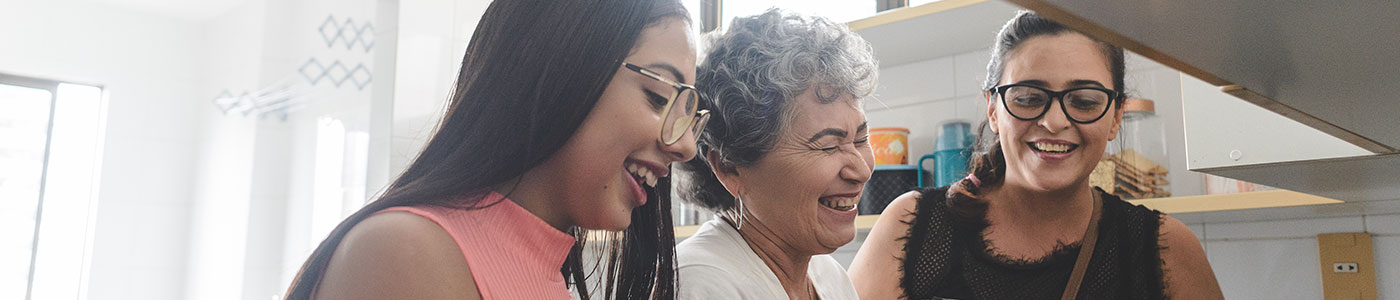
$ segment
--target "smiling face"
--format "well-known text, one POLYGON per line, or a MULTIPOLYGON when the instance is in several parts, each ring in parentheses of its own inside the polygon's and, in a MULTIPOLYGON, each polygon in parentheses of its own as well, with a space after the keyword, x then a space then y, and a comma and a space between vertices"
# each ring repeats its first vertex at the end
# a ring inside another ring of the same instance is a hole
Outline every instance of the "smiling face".
MULTIPOLYGON (((998 95, 986 93, 990 128, 999 135, 1006 162, 1006 184, 1041 192, 1064 191, 1087 184, 1088 177, 1103 155, 1108 141, 1112 140, 1119 129, 1123 111, 1116 102, 1108 115, 1090 124, 1076 123, 1067 118, 1057 98, 1043 117, 1032 120, 1018 120, 1007 112, 998 95)), ((1085 86, 1115 89, 1108 59, 1098 43, 1079 33, 1065 33, 1056 35, 1034 37, 1026 41, 1007 57, 1000 85, 1018 83, 1032 85, 1056 91, 1085 86)))
POLYGON ((854 220, 862 188, 873 172, 874 155, 868 141, 865 115, 858 102, 847 94, 830 103, 822 104, 810 88, 794 100, 790 107, 791 119, 779 135, 773 148, 754 164, 737 168, 732 175, 722 176, 727 188, 744 200, 745 227, 764 228, 798 253, 811 254, 829 253, 851 241, 855 236, 854 220))
MULTIPOLYGON (((696 151, 694 134, 688 132, 672 145, 663 144, 659 138, 662 126, 663 110, 668 98, 676 89, 670 85, 625 68, 619 63, 616 73, 598 101, 582 124, 561 149, 539 166, 531 170, 527 176, 538 176, 536 181, 548 183, 558 204, 553 206, 563 223, 590 229, 621 230, 629 226, 632 208, 645 204, 647 198, 644 190, 650 190, 656 179, 668 175, 670 163, 692 159, 696 151)), ((676 82, 693 84, 696 68, 696 50, 693 36, 685 20, 670 18, 646 28, 641 34, 632 52, 624 61, 647 69, 676 82)))

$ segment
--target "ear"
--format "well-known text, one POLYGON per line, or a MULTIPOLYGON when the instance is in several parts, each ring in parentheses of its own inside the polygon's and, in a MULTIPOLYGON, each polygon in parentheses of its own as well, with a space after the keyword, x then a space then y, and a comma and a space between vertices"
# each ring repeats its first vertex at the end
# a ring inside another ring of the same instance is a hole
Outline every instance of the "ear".
POLYGON ((983 93, 985 101, 987 106, 986 112, 987 114, 988 126, 993 133, 999 133, 997 126, 997 115, 996 111, 998 107, 997 105, 997 99, 993 93, 989 91, 983 93))
POLYGON ((1110 132, 1109 141, 1111 141, 1115 139, 1121 128, 1122 122, 1122 118, 1125 110, 1122 106, 1123 102, 1126 102, 1126 98, 1125 100, 1114 105, 1118 107, 1116 107, 1112 113, 1112 121, 1113 125, 1110 132))
POLYGON ((705 159, 712 171, 720 182, 730 194, 738 197, 741 193, 743 189, 741 180, 739 180, 739 171, 737 167, 728 165, 722 161, 718 151, 714 150, 709 150, 705 155, 705 159))

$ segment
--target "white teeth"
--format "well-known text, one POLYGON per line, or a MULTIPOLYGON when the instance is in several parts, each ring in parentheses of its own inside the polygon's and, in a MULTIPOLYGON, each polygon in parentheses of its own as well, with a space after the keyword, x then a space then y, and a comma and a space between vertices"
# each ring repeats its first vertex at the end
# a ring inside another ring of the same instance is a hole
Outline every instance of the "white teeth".
POLYGON ((1049 152, 1068 152, 1072 147, 1071 145, 1057 144, 1046 143, 1040 142, 1036 142, 1032 144, 1037 149, 1049 152))
POLYGON ((644 167, 634 164, 627 164, 627 170, 638 178, 641 183, 645 184, 650 187, 654 187, 657 181, 657 176, 651 172, 649 168, 644 167))

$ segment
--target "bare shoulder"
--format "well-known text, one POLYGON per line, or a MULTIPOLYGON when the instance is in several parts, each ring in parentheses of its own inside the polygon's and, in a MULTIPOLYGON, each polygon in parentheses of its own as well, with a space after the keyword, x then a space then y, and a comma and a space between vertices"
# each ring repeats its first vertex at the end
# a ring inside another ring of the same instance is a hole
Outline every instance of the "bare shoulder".
POLYGON ((917 191, 911 191, 901 195, 895 199, 884 209, 871 230, 870 238, 867 239, 867 245, 872 238, 879 237, 881 242, 893 242, 898 244, 898 248, 901 252, 903 248, 903 237, 907 234, 911 225, 914 221, 918 203, 922 195, 917 191))
POLYGON ((444 229, 429 219, 408 212, 388 212, 374 215, 362 221, 351 229, 334 252, 329 265, 316 292, 319 299, 481 299, 480 294, 473 282, 468 265, 456 243, 444 229))
POLYGON ((1203 248, 1193 232, 1183 222, 1163 214, 1159 231, 1161 248, 1160 252, 1163 263, 1163 278, 1168 294, 1171 298, 1184 299, 1223 299, 1223 294, 1208 261, 1203 248))
POLYGON ((911 191, 896 198, 883 211, 856 255, 850 267, 849 274, 854 286, 862 299, 894 299, 904 295, 899 283, 902 276, 901 265, 904 258, 905 236, 914 220, 918 202, 922 195, 916 191, 911 191))

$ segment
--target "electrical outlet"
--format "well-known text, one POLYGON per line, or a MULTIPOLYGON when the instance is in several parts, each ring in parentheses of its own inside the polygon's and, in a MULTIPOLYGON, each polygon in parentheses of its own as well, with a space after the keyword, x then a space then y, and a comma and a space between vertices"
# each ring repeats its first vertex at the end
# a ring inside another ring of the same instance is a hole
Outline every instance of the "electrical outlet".
POLYGON ((1371 236, 1367 233, 1333 233, 1317 235, 1319 255, 1318 260, 1321 273, 1323 292, 1322 299, 1343 299, 1374 300, 1379 299, 1376 287, 1375 266, 1374 254, 1371 236))
POLYGON ((1333 273, 1357 273, 1359 272, 1357 263, 1333 263, 1333 273))

